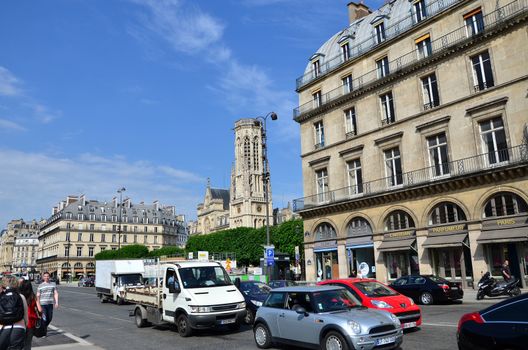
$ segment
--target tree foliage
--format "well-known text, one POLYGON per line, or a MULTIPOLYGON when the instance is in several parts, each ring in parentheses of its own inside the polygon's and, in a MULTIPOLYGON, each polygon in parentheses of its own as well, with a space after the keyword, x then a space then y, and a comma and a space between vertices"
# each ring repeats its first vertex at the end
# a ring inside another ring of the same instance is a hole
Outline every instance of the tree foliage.
POLYGON ((138 259, 143 258, 148 256, 149 252, 147 247, 139 244, 133 245, 128 245, 121 248, 117 250, 106 250, 99 253, 95 255, 95 260, 106 260, 129 259, 138 259))
POLYGON ((167 246, 160 248, 161 249, 154 250, 148 253, 148 257, 172 256, 181 256, 185 254, 185 250, 182 248, 175 246, 167 246))

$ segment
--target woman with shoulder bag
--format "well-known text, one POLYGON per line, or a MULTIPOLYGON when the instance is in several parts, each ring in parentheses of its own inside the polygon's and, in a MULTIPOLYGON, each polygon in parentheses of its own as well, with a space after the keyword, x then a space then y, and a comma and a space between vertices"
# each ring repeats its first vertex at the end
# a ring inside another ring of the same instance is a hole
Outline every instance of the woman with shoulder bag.
POLYGON ((24 280, 20 285, 19 290, 21 294, 25 297, 28 305, 28 322, 26 327, 26 331, 25 344, 24 350, 31 350, 32 343, 32 339, 34 334, 36 324, 39 317, 36 302, 36 298, 30 281, 24 280))

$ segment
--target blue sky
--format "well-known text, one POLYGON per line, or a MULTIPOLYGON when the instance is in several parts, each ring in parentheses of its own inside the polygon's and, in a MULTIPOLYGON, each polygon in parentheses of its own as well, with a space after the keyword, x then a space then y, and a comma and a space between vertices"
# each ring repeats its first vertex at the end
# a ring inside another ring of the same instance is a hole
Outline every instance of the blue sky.
MULTIPOLYGON (((202 201, 208 176, 213 187, 228 188, 231 165, 234 159, 232 128, 236 119, 259 116, 275 110, 280 120, 268 123, 269 152, 274 207, 285 206, 289 200, 303 196, 298 125, 292 119, 292 110, 298 103, 294 80, 302 74, 308 59, 329 37, 348 24, 346 0, 60 0, 49 1, 7 0, 0 2, 0 229, 13 218, 47 218, 53 206, 68 195, 86 194, 88 199, 111 200, 118 188, 125 186, 133 202, 159 200, 163 204, 176 206, 178 212, 192 219, 196 217, 196 205, 202 201)), ((366 1, 371 8, 378 8, 383 1, 366 1)))

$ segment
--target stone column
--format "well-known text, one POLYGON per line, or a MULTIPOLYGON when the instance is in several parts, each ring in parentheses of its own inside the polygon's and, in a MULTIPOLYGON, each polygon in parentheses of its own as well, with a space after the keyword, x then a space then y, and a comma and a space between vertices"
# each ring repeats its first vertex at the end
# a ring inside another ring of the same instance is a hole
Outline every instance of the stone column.
POLYGON ((429 249, 423 248, 423 244, 427 238, 428 232, 427 230, 417 230, 416 233, 417 244, 418 254, 419 266, 420 274, 424 274, 426 275, 433 274, 432 267, 432 263, 430 255, 429 249))
POLYGON ((477 238, 480 236, 482 227, 480 223, 468 225, 468 232, 470 249, 472 262, 474 289, 476 288, 475 284, 478 282, 483 274, 488 271, 488 266, 486 261, 484 245, 477 242, 477 238))
POLYGON ((305 247, 305 272, 306 280, 309 281, 316 281, 317 277, 316 268, 316 264, 315 255, 312 247, 305 247))
POLYGON ((339 274, 339 278, 348 278, 347 257, 345 244, 339 244, 338 247, 338 254, 339 274))
POLYGON ((384 254, 378 250, 378 249, 381 244, 382 236, 375 236, 374 239, 374 256, 376 268, 376 279, 381 282, 386 283, 387 281, 387 270, 385 264, 384 254))

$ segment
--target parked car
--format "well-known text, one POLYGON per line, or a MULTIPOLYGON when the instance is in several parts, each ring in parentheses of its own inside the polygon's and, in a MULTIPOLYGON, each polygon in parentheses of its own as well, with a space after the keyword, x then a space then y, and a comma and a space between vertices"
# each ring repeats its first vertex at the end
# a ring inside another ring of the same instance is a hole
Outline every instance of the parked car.
POLYGON ((273 280, 268 283, 268 284, 272 289, 277 288, 292 286, 296 286, 297 284, 296 282, 288 280, 273 280))
POLYGON ((329 286, 317 287, 288 287, 273 289, 262 306, 258 309, 253 329, 256 345, 260 348, 269 348, 273 342, 280 342, 297 346, 318 347, 325 349, 361 349, 365 350, 378 349, 390 349, 397 348, 402 342, 402 331, 400 323, 397 317, 385 311, 365 308, 350 292, 341 287, 329 286))
POLYGON ((349 279, 344 279, 328 280, 318 283, 318 285, 333 285, 345 287, 349 291, 365 306, 369 308, 379 309, 388 311, 397 316, 401 322, 402 328, 414 328, 420 326, 422 322, 420 308, 416 305, 412 299, 405 296, 392 289, 380 282, 373 279, 351 278, 349 279))
POLYGON ((459 321, 458 326, 457 335, 458 349, 463 350, 506 349, 517 350, 526 349, 528 342, 528 293, 503 301, 480 311, 463 315, 459 321))
POLYGON ((412 275, 399 278, 392 283, 390 287, 402 294, 412 298, 412 299, 425 305, 429 305, 435 302, 442 302, 462 299, 464 294, 461 283, 452 282, 440 277, 432 275, 412 275))
POLYGON ((79 279, 78 284, 79 287, 94 287, 94 279, 91 277, 82 277, 84 278, 79 279))
POLYGON ((269 286, 262 282, 256 281, 242 281, 238 283, 235 283, 241 292, 244 297, 246 304, 246 315, 244 320, 246 324, 253 324, 257 310, 260 307, 267 297, 271 290, 269 286))

